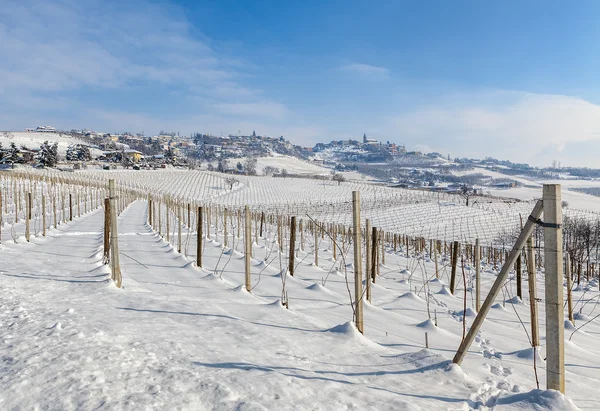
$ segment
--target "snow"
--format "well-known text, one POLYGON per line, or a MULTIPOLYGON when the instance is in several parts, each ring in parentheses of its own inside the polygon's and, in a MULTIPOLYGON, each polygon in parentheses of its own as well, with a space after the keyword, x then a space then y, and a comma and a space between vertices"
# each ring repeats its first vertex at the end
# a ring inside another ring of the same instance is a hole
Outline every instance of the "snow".
POLYGON ((495 196, 530 201, 541 197, 541 188, 543 184, 561 184, 562 188, 562 199, 568 202, 570 207, 577 209, 596 212, 600 211, 600 197, 595 196, 572 190, 568 188, 600 187, 600 181, 594 180, 579 180, 571 178, 567 179, 550 179, 544 180, 510 175, 480 167, 475 167, 470 170, 452 173, 459 176, 478 173, 495 178, 508 178, 518 182, 524 186, 505 189, 484 188, 485 192, 495 196))
MULTIPOLYGON (((129 205, 118 217, 120 257, 124 288, 118 290, 110 280, 108 266, 102 264, 103 209, 94 210, 41 236, 39 211, 35 215, 32 241, 23 240, 23 223, 11 224, 11 213, 5 214, 0 254, 0 409, 228 409, 250 410, 273 409, 311 409, 436 410, 440 409, 557 410, 595 409, 600 397, 597 387, 600 325, 593 322, 574 334, 566 347, 567 395, 537 389, 532 364, 534 355, 523 327, 530 328, 526 281, 524 285, 524 303, 515 304, 515 283, 511 279, 491 311, 461 367, 450 362, 462 338, 463 298, 467 296, 467 326, 473 321, 474 297, 470 287, 473 271, 467 266, 467 291, 460 280, 454 296, 446 288, 450 271, 446 261, 440 264, 441 281, 424 281, 435 273, 434 261, 387 249, 386 264, 373 287, 373 302, 365 304, 365 335, 360 334, 354 326, 347 289, 354 290, 352 268, 332 259, 332 245, 327 237, 319 244, 319 266, 314 266, 313 236, 306 236, 305 251, 298 250, 296 276, 282 275, 288 259, 277 251, 276 234, 271 226, 253 247, 251 293, 244 290, 243 239, 236 238, 235 217, 231 222, 228 247, 224 247, 222 227, 211 226, 211 239, 203 238, 203 269, 194 266, 197 235, 184 226, 182 254, 176 252, 177 237, 173 215, 171 245, 147 224, 147 203, 142 198, 129 205), (289 310, 281 305, 283 279, 289 299, 289 310), (429 339, 429 349, 425 348, 425 331, 429 339)), ((584 287, 572 293, 583 318, 592 318, 598 285, 586 291, 584 287)), ((484 296, 498 274, 484 262, 482 280, 484 296)), ((537 357, 540 388, 545 387, 544 346, 537 357)), ((544 303, 539 303, 542 345, 544 341, 544 303)), ((543 273, 537 274, 539 298, 544 299, 543 273)), ((209 178, 196 184, 208 184, 208 194, 217 180, 209 178)), ((161 188, 160 173, 149 183, 161 188)), ((246 190, 256 189, 249 180, 242 181, 246 190)), ((217 187, 218 197, 228 191, 217 187)))
MULTIPOLYGON (((31 149, 39 148, 44 141, 48 141, 51 143, 58 142, 59 156, 65 156, 68 146, 74 144, 88 144, 83 141, 65 134, 50 132, 0 132, 0 142, 6 149, 13 141, 19 149, 23 145, 31 149)), ((92 155, 96 156, 101 154, 101 150, 93 150, 92 155)))
MULTIPOLYGON (((286 169, 289 174, 304 175, 331 175, 332 170, 306 160, 302 160, 296 157, 282 155, 273 153, 273 155, 268 157, 256 157, 257 161, 257 165, 256 170, 258 175, 264 175, 263 169, 268 166, 276 168, 280 171, 286 169)), ((240 157, 238 158, 232 158, 228 159, 231 167, 235 167, 239 161, 244 164, 246 157, 240 157)))

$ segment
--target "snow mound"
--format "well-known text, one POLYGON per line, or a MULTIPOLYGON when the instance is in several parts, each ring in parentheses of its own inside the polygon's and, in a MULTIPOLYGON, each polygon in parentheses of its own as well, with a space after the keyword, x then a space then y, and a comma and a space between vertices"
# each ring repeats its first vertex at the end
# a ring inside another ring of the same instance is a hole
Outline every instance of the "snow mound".
POLYGON ((579 410, 570 399, 558 391, 552 390, 533 390, 528 392, 502 396, 497 400, 496 405, 501 405, 501 410, 538 410, 542 409, 547 410, 574 411, 579 410))
POLYGON ((265 307, 268 309, 278 311, 287 311, 287 310, 283 305, 281 301, 281 299, 276 299, 274 302, 266 304, 265 307))
POLYGON ((493 305, 492 306, 491 308, 503 310, 507 310, 506 309, 502 304, 498 303, 497 303, 493 305))
POLYGON ((325 287, 320 284, 316 283, 312 284, 305 288, 312 291, 321 291, 328 294, 334 294, 334 293, 325 287))
POLYGON ((413 292, 407 292, 398 297, 398 299, 406 299, 414 301, 420 301, 420 302, 424 301, 413 292))
POLYGON ((564 326, 565 330, 575 330, 575 326, 567 319, 568 320, 564 320, 564 326))
MULTIPOLYGON (((466 317, 475 317, 477 314, 471 308, 467 308, 466 311, 466 317)), ((456 314, 458 316, 463 317, 463 314, 465 314, 465 310, 460 310, 462 311, 457 311, 456 314)))
POLYGON ((355 341, 368 346, 375 348, 381 348, 380 345, 370 340, 360 333, 352 321, 347 322, 333 327, 325 331, 327 332, 335 334, 342 336, 349 341, 355 341))
POLYGON ((233 292, 245 294, 249 294, 249 293, 246 289, 245 284, 241 285, 240 285, 232 289, 233 292))
POLYGON ((441 289, 435 294, 446 295, 452 295, 445 285, 443 285, 441 289))
POLYGON ((509 299, 505 300, 506 303, 515 304, 523 304, 522 300, 517 296, 515 296, 509 299))
POLYGON ((427 319, 427 320, 417 324, 416 327, 421 328, 427 330, 437 330, 437 328, 434 323, 431 319, 427 319))

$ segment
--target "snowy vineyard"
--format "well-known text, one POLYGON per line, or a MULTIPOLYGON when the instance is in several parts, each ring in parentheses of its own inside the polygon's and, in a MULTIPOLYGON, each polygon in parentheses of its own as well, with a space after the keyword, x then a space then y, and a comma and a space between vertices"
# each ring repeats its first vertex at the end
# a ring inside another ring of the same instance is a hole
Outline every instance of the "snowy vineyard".
MULTIPOLYGON (((325 408, 401 409, 494 408, 534 409, 540 405, 558 409, 576 409, 570 400, 551 392, 533 390, 545 387, 544 267, 541 232, 535 231, 535 263, 528 279, 529 254, 521 253, 460 369, 449 364, 502 266, 533 203, 508 203, 483 198, 467 208, 460 196, 380 187, 367 184, 241 176, 233 184, 217 173, 180 171, 51 173, 42 171, 1 175, 2 276, 15 282, 2 285, 5 296, 0 324, 14 324, 2 331, 12 358, 23 358, 42 343, 67 361, 59 379, 49 379, 52 370, 43 370, 35 377, 26 364, 1 366, 12 381, 0 379, 5 394, 0 394, 0 405, 29 407, 52 404, 64 409, 93 407, 103 404, 123 408, 154 407, 242 409, 313 408, 318 402, 325 408), (352 191, 360 191, 362 278, 364 288, 364 335, 356 331, 355 268, 352 191), (74 371, 93 376, 70 401, 68 396, 44 395, 43 384, 64 389, 74 371), (107 229, 113 222, 118 240, 123 289, 117 292, 109 282, 112 241, 107 229), (109 178, 118 181, 113 199, 118 217, 105 221, 109 178), (53 322, 41 340, 32 318, 53 322), (29 397, 19 390, 34 380, 38 386, 29 397), (35 256, 62 250, 43 265, 35 256), (540 325, 531 319, 531 308, 537 300, 540 325), (538 281, 536 301, 530 299, 531 279, 538 281), (292 382, 303 394, 298 397, 284 387, 292 382), (115 356, 123 358, 127 371, 109 360, 115 356), (539 334, 537 345, 532 339, 535 328, 539 334), (240 371, 251 373, 251 378, 241 378, 240 371), (82 366, 89 355, 93 365, 82 366), (108 390, 121 384, 128 389, 108 390)), ((599 300, 597 254, 574 254, 565 286, 565 321, 567 393, 578 407, 595 409, 600 327, 594 321, 599 300)), ((594 214, 565 209, 565 215, 593 222, 598 218, 594 214)))

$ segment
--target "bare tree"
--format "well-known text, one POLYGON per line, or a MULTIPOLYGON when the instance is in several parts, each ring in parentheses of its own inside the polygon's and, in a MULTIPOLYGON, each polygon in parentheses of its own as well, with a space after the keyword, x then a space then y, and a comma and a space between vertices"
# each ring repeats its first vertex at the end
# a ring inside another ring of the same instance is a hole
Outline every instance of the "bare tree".
POLYGON ((226 184, 228 185, 230 190, 232 190, 234 185, 240 182, 239 181, 239 180, 233 177, 229 177, 225 179, 226 184))
POLYGON ((332 178, 333 181, 335 181, 340 185, 341 183, 346 181, 345 177, 341 174, 340 173, 336 173, 332 178))

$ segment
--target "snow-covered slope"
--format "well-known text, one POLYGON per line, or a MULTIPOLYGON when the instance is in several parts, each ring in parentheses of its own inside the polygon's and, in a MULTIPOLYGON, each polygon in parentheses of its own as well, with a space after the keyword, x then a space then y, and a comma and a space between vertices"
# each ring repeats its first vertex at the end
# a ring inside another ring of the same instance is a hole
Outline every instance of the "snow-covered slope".
MULTIPOLYGON (((31 149, 35 148, 39 148, 44 141, 48 141, 51 143, 58 142, 59 155, 64 156, 69 145, 74 144, 85 143, 79 139, 74 138, 66 134, 50 132, 0 132, 0 141, 5 148, 9 146, 13 141, 20 149, 21 146, 25 146, 31 149)), ((93 155, 98 155, 101 153, 97 150, 94 150, 93 155)))
MULTIPOLYGON (((450 271, 446 256, 439 256, 440 278, 435 279, 435 265, 430 256, 386 248, 386 264, 381 264, 371 303, 365 303, 365 335, 359 334, 351 323, 353 316, 348 290, 354 290, 351 250, 334 260, 330 238, 310 235, 298 239, 295 277, 284 274, 288 259, 278 251, 276 228, 269 226, 253 245, 250 294, 244 290, 243 238, 237 238, 236 218, 230 219, 228 247, 224 246, 222 223, 202 236, 203 268, 195 268, 197 235, 183 226, 181 254, 148 225, 147 202, 138 199, 118 217, 121 266, 124 287, 117 290, 108 278, 108 267, 102 264, 103 217, 101 208, 50 231, 48 237, 35 236, 30 244, 23 241, 23 222, 12 225, 10 215, 5 218, 0 255, 0 409, 221 409, 225 410, 300 409, 444 410, 448 409, 555 410, 594 409, 600 399, 597 384, 600 350, 600 325, 593 321, 577 332, 572 324, 565 322, 567 398, 555 392, 536 390, 532 351, 526 330, 530 329, 527 281, 524 285, 524 303, 515 297, 515 279, 511 274, 461 367, 449 363, 461 340, 464 319, 472 325, 474 312, 473 267, 465 264, 466 288, 460 280, 453 296, 447 290, 450 271), (289 298, 289 310, 280 305, 282 294, 289 298), (315 265, 315 249, 320 261, 315 265)), ((574 291, 577 327, 593 318, 599 283, 583 281, 574 291)), ((540 271, 537 276, 541 340, 544 344, 544 275, 540 271)), ((482 296, 486 295, 498 272, 484 261, 482 267, 482 296)), ((544 345, 535 358, 541 388, 545 386, 544 345)), ((178 244, 176 220, 171 214, 171 244, 178 244)), ((33 233, 39 232, 41 215, 34 212, 33 233)), ((167 216, 164 204, 160 212, 163 235, 167 216)))
MULTIPOLYGON (((257 157, 257 165, 256 170, 258 175, 264 175, 264 167, 271 167, 276 168, 280 171, 284 169, 290 174, 301 175, 331 175, 331 170, 314 163, 294 157, 281 155, 275 153, 271 156, 265 157, 257 157)), ((231 158, 229 160, 230 166, 235 167, 238 162, 244 163, 247 158, 231 158)))

